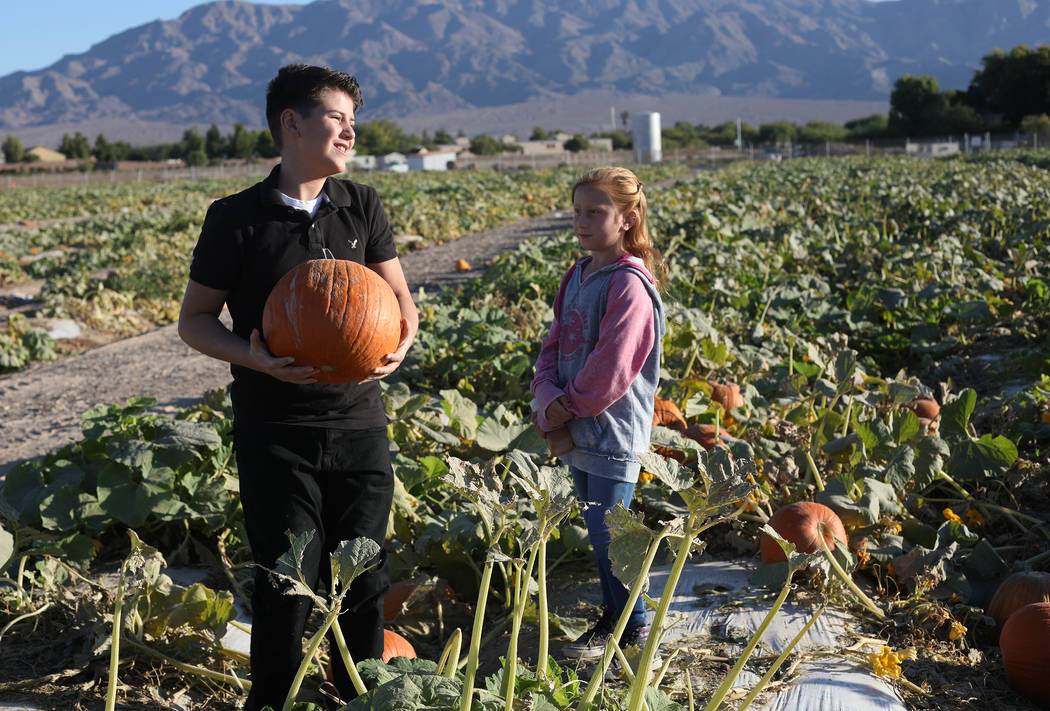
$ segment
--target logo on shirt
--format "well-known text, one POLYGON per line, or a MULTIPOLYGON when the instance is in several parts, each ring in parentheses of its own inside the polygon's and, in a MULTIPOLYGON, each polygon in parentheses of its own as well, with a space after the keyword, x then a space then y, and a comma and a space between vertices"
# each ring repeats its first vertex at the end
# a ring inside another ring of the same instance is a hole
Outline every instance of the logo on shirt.
POLYGON ((348 244, 351 249, 356 249, 358 244, 358 240, 356 239, 352 239, 354 240, 347 240, 348 244))
POLYGON ((575 359, 581 352, 585 345, 587 328, 587 313, 577 304, 572 304, 565 309, 564 317, 559 325, 559 351, 560 359, 566 361, 575 359))

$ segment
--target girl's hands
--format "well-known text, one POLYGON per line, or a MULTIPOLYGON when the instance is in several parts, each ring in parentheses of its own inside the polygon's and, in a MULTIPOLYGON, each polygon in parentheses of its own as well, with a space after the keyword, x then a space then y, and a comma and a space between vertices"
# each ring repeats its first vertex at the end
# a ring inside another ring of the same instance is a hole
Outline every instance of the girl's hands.
POLYGON ((293 356, 276 357, 272 354, 257 328, 252 330, 250 337, 250 347, 249 354, 251 362, 250 366, 255 370, 265 373, 279 380, 295 384, 309 384, 317 382, 314 376, 318 370, 311 366, 295 366, 293 356))
POLYGON ((553 426, 558 426, 564 424, 575 417, 567 408, 568 404, 567 398, 564 395, 559 397, 548 405, 545 412, 545 417, 548 423, 553 426))

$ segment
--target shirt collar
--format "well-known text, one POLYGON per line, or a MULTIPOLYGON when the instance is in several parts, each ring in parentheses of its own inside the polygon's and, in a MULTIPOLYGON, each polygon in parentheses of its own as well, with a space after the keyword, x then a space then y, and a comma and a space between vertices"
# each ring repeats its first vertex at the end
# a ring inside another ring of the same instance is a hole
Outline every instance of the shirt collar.
MULTIPOLYGON (((343 182, 328 177, 322 189, 322 195, 325 201, 337 208, 350 206, 352 202, 351 194, 343 182)), ((285 207, 286 203, 282 199, 278 188, 281 163, 277 163, 262 182, 263 192, 263 198, 265 202, 285 207)))

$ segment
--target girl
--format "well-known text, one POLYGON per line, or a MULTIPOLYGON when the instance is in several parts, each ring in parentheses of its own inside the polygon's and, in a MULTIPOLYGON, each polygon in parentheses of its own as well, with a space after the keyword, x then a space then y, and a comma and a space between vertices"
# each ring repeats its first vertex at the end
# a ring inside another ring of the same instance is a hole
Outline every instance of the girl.
MULTIPOLYGON (((565 274, 554 302, 554 317, 549 334, 543 340, 531 389, 535 402, 537 427, 546 434, 567 426, 574 448, 559 457, 568 465, 575 482, 598 567, 602 599, 602 615, 590 630, 562 650, 566 658, 599 658, 625 606, 629 589, 613 575, 608 553, 610 534, 604 522, 605 512, 618 503, 628 507, 641 469, 636 453, 648 451, 665 323, 659 289, 667 269, 646 228, 646 200, 642 184, 629 169, 608 166, 585 173, 573 186, 574 231, 583 249, 591 253, 577 261, 565 274)), ((639 598, 632 611, 620 645, 643 644, 648 636, 644 604, 639 598)))

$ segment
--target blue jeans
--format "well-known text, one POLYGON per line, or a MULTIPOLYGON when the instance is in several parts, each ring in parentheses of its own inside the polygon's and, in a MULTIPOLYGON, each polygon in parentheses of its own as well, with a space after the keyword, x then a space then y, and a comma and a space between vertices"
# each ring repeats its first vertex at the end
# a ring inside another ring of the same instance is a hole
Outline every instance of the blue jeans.
MULTIPOLYGON (((579 499, 583 508, 583 513, 598 569, 603 604, 619 619, 630 595, 628 588, 614 576, 608 552, 611 536, 604 520, 605 512, 619 503, 628 508, 636 485, 632 482, 617 481, 588 473, 570 466, 579 499)), ((646 619, 644 601, 640 595, 632 611, 628 625, 645 625, 646 619)))

